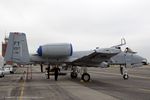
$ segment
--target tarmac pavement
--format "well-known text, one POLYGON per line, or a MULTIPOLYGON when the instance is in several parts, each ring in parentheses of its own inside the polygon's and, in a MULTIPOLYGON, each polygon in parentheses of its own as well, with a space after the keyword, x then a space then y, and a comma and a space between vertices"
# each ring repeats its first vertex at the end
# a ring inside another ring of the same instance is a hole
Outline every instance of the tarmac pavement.
POLYGON ((41 67, 37 66, 36 67, 32 67, 32 74, 30 73, 28 74, 23 72, 28 70, 26 69, 28 68, 18 68, 16 74, 7 75, 3 78, 0 79, 0 100, 150 100, 150 66, 146 66, 139 68, 130 68, 128 69, 130 78, 128 80, 124 80, 120 74, 119 71, 119 67, 113 67, 104 69, 98 68, 90 68, 88 69, 89 73, 91 76, 91 81, 89 82, 84 82, 80 80, 80 75, 78 79, 74 80, 70 78, 70 73, 65 76, 59 76, 58 81, 54 81, 54 76, 50 76, 50 79, 46 79, 45 73, 40 73, 40 68, 41 67), (32 75, 32 80, 31 78, 32 75))

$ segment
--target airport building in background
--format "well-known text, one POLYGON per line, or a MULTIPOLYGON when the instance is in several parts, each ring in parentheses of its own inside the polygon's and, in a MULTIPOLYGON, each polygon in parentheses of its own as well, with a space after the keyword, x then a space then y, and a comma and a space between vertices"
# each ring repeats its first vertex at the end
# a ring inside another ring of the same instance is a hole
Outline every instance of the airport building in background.
MULTIPOLYGON (((6 37, 5 37, 3 42, 2 40, 2 53, 1 53, 4 58, 6 51, 8 42, 8 38, 6 37)), ((11 61, 5 63, 8 64, 12 65, 14 63, 11 61)))
POLYGON ((2 55, 4 58, 6 50, 8 42, 8 38, 6 36, 4 39, 4 42, 2 42, 2 55))

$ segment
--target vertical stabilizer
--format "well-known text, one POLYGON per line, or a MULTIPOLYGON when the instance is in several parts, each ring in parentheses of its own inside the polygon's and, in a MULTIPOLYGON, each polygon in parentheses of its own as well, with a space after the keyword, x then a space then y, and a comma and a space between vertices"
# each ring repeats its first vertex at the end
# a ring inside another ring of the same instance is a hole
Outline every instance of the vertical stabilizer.
POLYGON ((12 61, 16 63, 23 64, 28 64, 30 60, 29 55, 27 43, 26 37, 25 33, 12 32, 9 34, 9 38, 7 47, 4 59, 6 61, 12 61))

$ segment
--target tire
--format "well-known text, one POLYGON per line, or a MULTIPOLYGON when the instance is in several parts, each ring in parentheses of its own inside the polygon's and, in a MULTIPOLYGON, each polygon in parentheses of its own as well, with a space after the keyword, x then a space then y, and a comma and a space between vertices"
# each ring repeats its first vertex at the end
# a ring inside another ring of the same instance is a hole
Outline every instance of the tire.
POLYGON ((123 76, 124 80, 126 80, 130 77, 129 76, 128 74, 124 74, 123 76))
POLYGON ((4 73, 2 73, 2 77, 4 77, 4 73))
POLYGON ((0 78, 4 77, 4 73, 1 73, 0 78))
POLYGON ((76 79, 77 77, 77 73, 75 72, 71 72, 71 77, 72 79, 76 79))
POLYGON ((85 82, 89 82, 90 80, 90 75, 88 73, 84 73, 82 76, 82 80, 85 82))
POLYGON ((10 74, 14 74, 14 72, 12 71, 10 71, 10 74))

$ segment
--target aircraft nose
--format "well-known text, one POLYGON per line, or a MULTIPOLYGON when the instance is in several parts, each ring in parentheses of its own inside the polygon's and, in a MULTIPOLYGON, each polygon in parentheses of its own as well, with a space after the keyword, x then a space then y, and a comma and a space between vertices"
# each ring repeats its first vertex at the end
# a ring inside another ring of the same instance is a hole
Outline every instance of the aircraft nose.
POLYGON ((147 63, 147 59, 140 56, 138 56, 138 60, 142 63, 144 64, 147 63))
POLYGON ((146 58, 143 58, 142 62, 144 65, 148 65, 148 62, 146 58))

